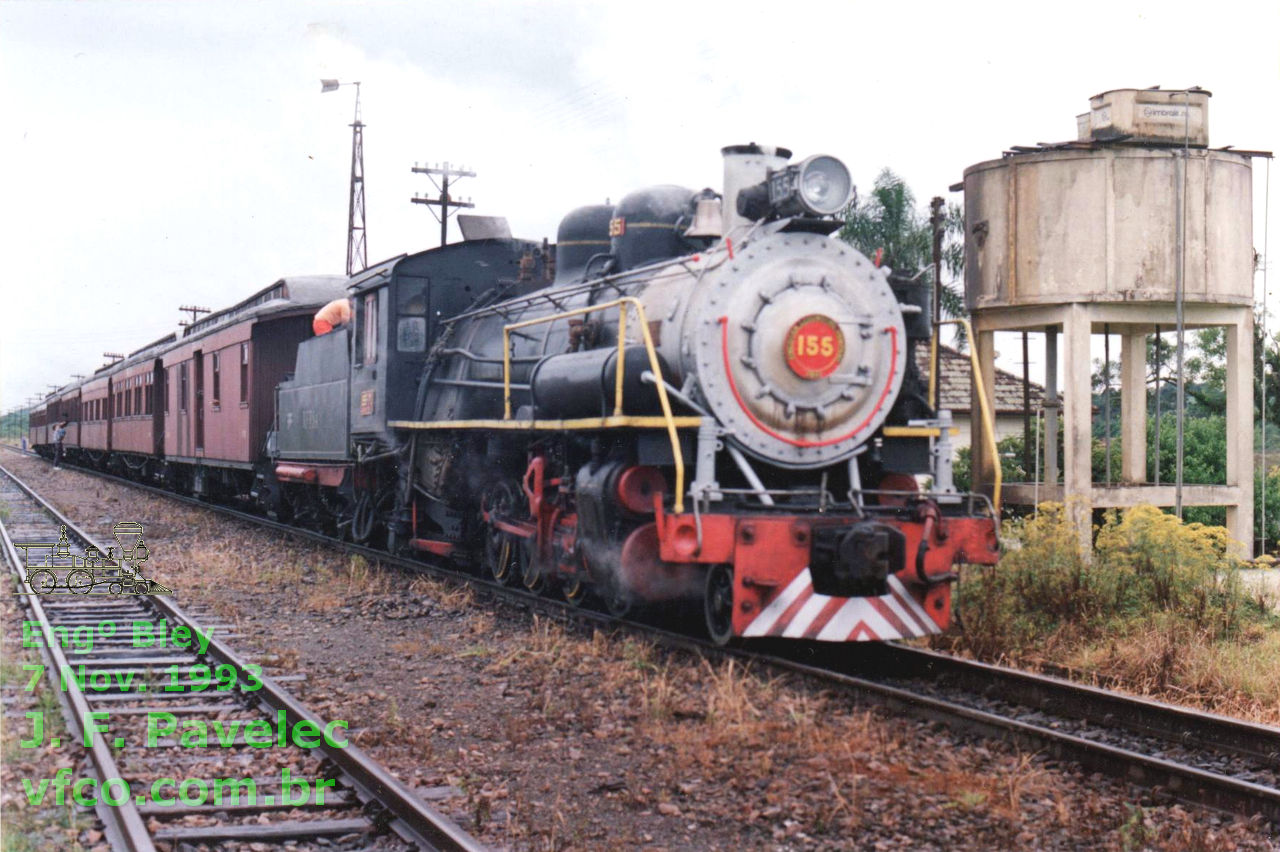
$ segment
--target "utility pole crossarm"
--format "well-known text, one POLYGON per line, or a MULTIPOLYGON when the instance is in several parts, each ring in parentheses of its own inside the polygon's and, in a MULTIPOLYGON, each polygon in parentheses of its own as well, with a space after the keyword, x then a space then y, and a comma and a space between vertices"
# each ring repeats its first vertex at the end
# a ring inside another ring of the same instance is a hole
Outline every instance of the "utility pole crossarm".
POLYGON ((416 195, 410 199, 412 203, 439 206, 441 212, 431 211, 441 224, 441 233, 440 246, 447 244, 447 226, 451 208, 455 210, 473 208, 474 204, 469 201, 454 200, 449 194, 450 178, 475 177, 477 173, 463 168, 454 168, 446 161, 443 166, 427 167, 413 166, 411 172, 417 174, 427 174, 440 193, 438 198, 430 198, 416 195), (442 183, 436 183, 433 175, 441 175, 442 183))

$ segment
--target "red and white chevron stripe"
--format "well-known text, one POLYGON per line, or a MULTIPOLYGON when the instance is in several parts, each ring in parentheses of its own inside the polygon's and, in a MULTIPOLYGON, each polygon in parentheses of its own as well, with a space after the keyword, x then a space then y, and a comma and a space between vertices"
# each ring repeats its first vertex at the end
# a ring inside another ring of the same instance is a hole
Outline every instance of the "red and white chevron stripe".
POLYGON ((744 637, 776 637, 814 639, 821 641, 879 641, 916 637, 940 633, 941 629, 896 576, 888 577, 889 593, 879 597, 832 597, 814 592, 809 568, 805 568, 763 608, 743 632, 744 637))

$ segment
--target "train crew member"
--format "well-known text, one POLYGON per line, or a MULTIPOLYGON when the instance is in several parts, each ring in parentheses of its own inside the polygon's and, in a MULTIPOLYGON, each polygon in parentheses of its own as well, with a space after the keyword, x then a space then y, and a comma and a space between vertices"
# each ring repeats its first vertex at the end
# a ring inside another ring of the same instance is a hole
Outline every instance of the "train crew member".
POLYGON ((66 435, 68 420, 63 420, 57 424, 54 430, 53 436, 55 443, 54 469, 59 469, 61 460, 63 455, 63 443, 66 435))
POLYGON ((351 308, 348 298, 340 298, 332 301, 323 306, 315 315, 313 319, 313 332, 318 336, 329 333, 336 327, 345 325, 351 320, 351 308))

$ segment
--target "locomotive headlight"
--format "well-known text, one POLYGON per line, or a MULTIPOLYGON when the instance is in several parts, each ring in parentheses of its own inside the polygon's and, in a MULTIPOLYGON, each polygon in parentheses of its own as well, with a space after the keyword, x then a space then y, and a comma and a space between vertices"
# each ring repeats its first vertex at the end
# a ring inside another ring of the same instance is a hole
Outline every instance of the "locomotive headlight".
POLYGON ((770 208, 782 215, 830 216, 840 212, 849 201, 852 193, 852 179, 847 167, 837 158, 827 155, 813 155, 800 162, 771 173, 767 182, 770 208))
POLYGON ((852 186, 851 174, 840 160, 827 155, 815 155, 799 163, 799 192, 802 202, 810 212, 820 215, 831 215, 841 211, 849 199, 852 186))

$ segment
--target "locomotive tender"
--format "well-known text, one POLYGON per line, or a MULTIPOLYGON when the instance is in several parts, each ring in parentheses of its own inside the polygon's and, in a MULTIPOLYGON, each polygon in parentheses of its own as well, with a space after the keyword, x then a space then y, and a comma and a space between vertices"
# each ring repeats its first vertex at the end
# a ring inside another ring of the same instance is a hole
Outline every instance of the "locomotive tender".
POLYGON ((948 626, 955 565, 997 560, 996 514, 987 499, 951 487, 949 414, 930 410, 911 350, 933 334, 926 287, 898 279, 831 235, 853 191, 848 170, 828 155, 790 163, 790 151, 753 145, 726 147, 723 193, 659 186, 628 195, 618 205, 579 208, 562 221, 555 247, 493 235, 384 261, 346 282, 354 313, 350 325, 296 343, 296 370, 275 388, 275 419, 253 468, 253 480, 203 473, 209 458, 172 460, 157 449, 157 473, 198 492, 250 498, 275 515, 367 542, 479 563, 493 578, 538 592, 554 588, 577 605, 593 594, 619 615, 633 605, 701 598, 708 633, 716 640, 769 636, 837 641, 881 640, 936 634, 948 626), (917 475, 930 476, 931 491, 917 490, 917 475))

